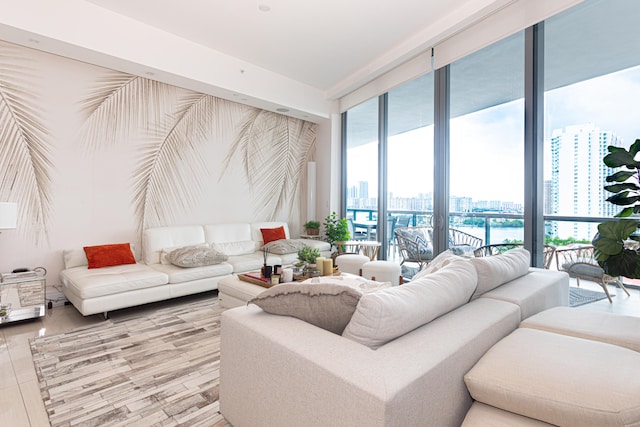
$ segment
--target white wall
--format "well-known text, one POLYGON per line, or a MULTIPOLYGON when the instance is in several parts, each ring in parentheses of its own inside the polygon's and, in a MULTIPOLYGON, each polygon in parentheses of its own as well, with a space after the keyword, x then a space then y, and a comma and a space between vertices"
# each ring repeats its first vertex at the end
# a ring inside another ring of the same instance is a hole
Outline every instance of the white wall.
MULTIPOLYGON (((266 111, 165 84, 0 41, 0 130, 0 178, 0 201, 16 201, 19 209, 18 229, 3 231, 0 237, 0 271, 5 272, 17 267, 43 266, 47 269, 48 294, 54 294, 62 264, 62 249, 110 243, 132 242, 139 245, 142 230, 147 227, 180 224, 283 220, 289 222, 293 233, 298 233, 302 221, 301 202, 306 201, 306 188, 300 183, 307 161, 315 157, 316 124, 266 111), (15 128, 24 131, 12 134, 5 130, 15 128), (31 125, 33 134, 23 139, 31 125), (294 162, 295 168, 283 167, 294 162)), ((318 189, 325 187, 320 176, 318 189)))

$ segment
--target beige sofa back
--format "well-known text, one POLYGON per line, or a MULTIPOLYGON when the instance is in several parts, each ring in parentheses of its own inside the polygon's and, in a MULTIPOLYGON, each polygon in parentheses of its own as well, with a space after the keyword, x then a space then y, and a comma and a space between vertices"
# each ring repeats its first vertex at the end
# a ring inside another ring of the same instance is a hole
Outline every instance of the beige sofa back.
POLYGON ((221 337, 224 347, 221 357, 220 403, 222 414, 236 427, 259 425, 349 426, 447 426, 460 425, 472 402, 463 381, 463 376, 491 346, 516 328, 520 321, 520 311, 516 305, 483 297, 465 305, 375 350, 291 317, 266 314, 255 306, 234 308, 223 313, 221 337), (252 407, 247 411, 247 401, 252 407))

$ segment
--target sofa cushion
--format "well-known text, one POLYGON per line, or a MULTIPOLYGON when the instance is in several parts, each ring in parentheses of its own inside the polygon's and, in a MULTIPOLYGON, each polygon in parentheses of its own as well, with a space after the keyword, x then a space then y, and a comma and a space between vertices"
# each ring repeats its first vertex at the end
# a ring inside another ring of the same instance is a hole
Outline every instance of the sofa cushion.
POLYGON ((110 244, 95 246, 86 246, 83 248, 87 258, 89 269, 106 267, 129 264, 135 264, 136 262, 129 243, 124 243, 120 244, 110 244))
MULTIPOLYGON (((233 266, 233 272, 238 273, 260 270, 264 264, 263 254, 260 252, 253 252, 255 253, 234 256, 230 256, 226 262, 233 266)), ((275 255, 269 254, 267 260, 267 265, 283 265, 282 260, 279 256, 275 255)))
POLYGON ((87 299, 108 295, 116 294, 133 290, 148 288, 166 284, 168 283, 168 275, 143 264, 125 264, 127 265, 114 266, 95 269, 89 269, 83 266, 66 269, 61 272, 61 277, 64 285, 70 288, 72 292, 80 298, 87 299))
POLYGON ((359 302, 355 312, 344 332, 343 336, 375 349, 396 338, 407 333, 468 302, 476 287, 477 275, 475 268, 468 262, 453 262, 436 272, 404 285, 394 287, 363 295, 359 302))
POLYGON ((306 284, 284 283, 273 287, 266 290, 248 302, 258 305, 266 312, 273 314, 291 316, 300 319, 331 332, 341 334, 351 317, 362 294, 359 290, 351 286, 330 283, 306 284))
POLYGON ((256 242, 252 240, 247 241, 225 242, 212 243, 211 246, 214 249, 228 256, 232 256, 252 254, 256 251, 258 247, 256 242))
POLYGON ((278 240, 267 243, 261 247, 261 250, 267 250, 271 253, 280 255, 284 254, 297 253, 300 248, 307 246, 304 240, 298 239, 281 239, 283 240, 278 240))
POLYGON ((508 302, 516 305, 520 307, 521 317, 523 319, 550 308, 560 305, 568 305, 569 283, 569 277, 565 272, 552 271, 540 268, 529 267, 529 273, 521 276, 485 293, 480 296, 482 298, 492 298, 508 302))
POLYGON ((209 246, 208 244, 204 243, 196 245, 180 246, 176 246, 162 249, 160 257, 160 264, 168 265, 172 263, 169 257, 169 253, 170 255, 174 250, 186 247, 199 247, 208 248, 209 246))
POLYGON ((225 262, 220 262, 222 263, 198 267, 184 268, 176 266, 172 264, 153 264, 151 267, 158 271, 162 272, 168 275, 168 283, 173 284, 184 283, 203 279, 229 276, 233 271, 233 267, 229 264, 225 262))
POLYGON ((475 298, 505 283, 528 273, 530 264, 530 254, 526 249, 520 248, 516 248, 508 251, 503 254, 485 257, 471 258, 470 262, 476 267, 478 280, 477 288, 473 296, 475 298))
POLYGON ((262 236, 262 240, 265 245, 273 241, 282 240, 286 239, 285 231, 283 226, 273 228, 262 228, 260 229, 262 236))
POLYGON ((468 389, 475 400, 501 409, 556 425, 597 426, 621 426, 640 425, 640 399, 627 397, 640 395, 640 376, 637 371, 640 364, 640 353, 613 345, 521 327, 493 346, 464 377, 468 389), (615 367, 608 366, 607 361, 614 361, 615 367))
POLYGON ((204 230, 201 225, 191 225, 189 226, 172 226, 149 228, 144 231, 143 236, 143 248, 144 262, 149 265, 160 263, 163 249, 168 248, 173 248, 190 245, 202 244, 206 243, 204 230))
POLYGON ((210 265, 218 264, 228 259, 228 256, 215 250, 207 246, 198 245, 194 246, 188 246, 172 250, 167 256, 167 259, 170 263, 179 267, 200 267, 210 265))
POLYGON ((578 310, 568 307, 556 307, 541 312, 524 320, 520 326, 530 328, 597 341, 603 342, 628 348, 635 351, 640 352, 640 317, 588 310, 578 310))
POLYGON ((474 402, 470 409, 467 413, 461 427, 485 427, 489 426, 494 427, 553 427, 552 425, 541 421, 526 417, 507 411, 502 410, 479 402, 474 402))

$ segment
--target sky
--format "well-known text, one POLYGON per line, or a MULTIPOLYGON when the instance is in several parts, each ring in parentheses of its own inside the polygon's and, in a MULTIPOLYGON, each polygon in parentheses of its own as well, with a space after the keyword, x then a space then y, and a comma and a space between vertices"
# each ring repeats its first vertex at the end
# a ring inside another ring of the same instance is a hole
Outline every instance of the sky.
MULTIPOLYGON (((450 193, 455 196, 470 197, 475 201, 488 200, 522 203, 524 183, 523 159, 524 107, 523 99, 511 102, 453 119, 450 126, 451 148, 450 193)), ((612 131, 621 138, 627 147, 640 137, 640 117, 636 106, 640 97, 640 66, 599 77, 547 92, 545 98, 545 179, 550 179, 550 136, 553 130, 567 126, 592 123, 603 131, 612 131)), ((389 138, 389 156, 388 187, 395 197, 410 197, 433 191, 433 127, 429 126, 389 138)), ((375 197, 377 190, 377 143, 369 143, 348 151, 348 185, 356 185, 360 181, 369 181, 369 197, 375 197)))

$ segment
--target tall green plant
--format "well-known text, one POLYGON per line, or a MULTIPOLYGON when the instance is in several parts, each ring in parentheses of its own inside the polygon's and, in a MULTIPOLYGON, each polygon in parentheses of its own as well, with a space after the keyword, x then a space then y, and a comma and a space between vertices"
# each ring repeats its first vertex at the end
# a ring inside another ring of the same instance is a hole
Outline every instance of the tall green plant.
POLYGON ((347 219, 345 218, 338 218, 336 212, 333 212, 324 219, 325 235, 325 240, 331 244, 332 251, 335 246, 335 242, 342 241, 347 241, 350 237, 347 219))
MULTIPOLYGON (((640 278, 640 254, 637 248, 629 247, 627 241, 632 240, 640 243, 640 236, 636 233, 640 224, 637 219, 622 219, 616 221, 612 220, 606 221, 598 225, 598 232, 593 239, 594 255, 599 264, 607 274, 615 277, 622 276, 629 278, 640 278)), ((637 139, 628 150, 613 146, 608 147, 609 153, 602 159, 606 166, 613 168, 624 168, 607 177, 606 182, 615 184, 605 185, 604 189, 614 194, 606 199, 607 201, 617 206, 621 206, 622 210, 614 217, 626 218, 640 214, 640 161, 634 160, 640 151, 640 139, 637 139)))

